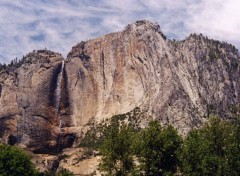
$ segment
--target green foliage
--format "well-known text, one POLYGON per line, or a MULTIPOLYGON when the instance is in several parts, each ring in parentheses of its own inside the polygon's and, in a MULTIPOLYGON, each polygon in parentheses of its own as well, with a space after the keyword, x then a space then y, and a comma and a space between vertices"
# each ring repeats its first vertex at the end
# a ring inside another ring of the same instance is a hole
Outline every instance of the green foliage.
POLYGON ((57 174, 55 175, 58 176, 74 176, 74 174, 68 170, 66 169, 61 168, 57 174))
POLYGON ((13 146, 6 145, 0 144, 0 176, 33 176, 37 175, 37 172, 34 166, 31 162, 29 157, 25 152, 18 148, 13 146))
MULTIPOLYGON (((122 121, 129 117, 120 115, 111 120, 111 124, 103 128, 102 135, 105 138, 98 138, 103 140, 98 148, 102 157, 99 167, 105 175, 114 176, 138 176, 142 175, 153 176, 164 176, 175 175, 179 173, 188 176, 220 176, 224 175, 231 176, 238 176, 240 172, 240 117, 232 121, 224 121, 217 117, 211 117, 207 123, 202 128, 193 130, 189 133, 184 142, 177 132, 172 126, 162 127, 158 121, 151 121, 147 128, 141 130, 134 128, 132 124, 125 125, 122 121)), ((31 162, 29 157, 21 150, 16 147, 0 144, 0 176, 35 176, 39 175, 31 162)), ((48 176, 73 176, 73 173, 65 169, 60 169, 57 173, 53 172, 42 173, 42 175, 48 176)), ((86 150, 85 158, 92 154, 91 150, 86 150)))
POLYGON ((139 175, 143 174, 148 175, 172 175, 176 172, 179 161, 179 154, 182 142, 182 140, 175 129, 171 126, 167 126, 166 128, 162 128, 158 121, 152 121, 149 123, 149 127, 139 132, 131 128, 124 125, 118 128, 111 128, 108 136, 101 147, 100 151, 103 156, 100 166, 101 170, 106 172, 108 176, 109 175, 139 175), (134 164, 133 158, 135 158, 135 163, 139 162, 138 166, 134 164))
POLYGON ((48 170, 48 171, 43 172, 45 173, 40 174, 40 176, 55 176, 55 172, 53 171, 48 170))
POLYGON ((203 175, 237 175, 239 164, 240 157, 236 144, 238 140, 236 139, 236 135, 238 127, 235 127, 235 131, 233 126, 230 122, 222 121, 217 117, 212 117, 202 128, 198 130, 194 130, 189 133, 184 143, 182 155, 182 168, 184 175, 198 176, 203 175))
POLYGON ((74 176, 74 174, 68 170, 64 168, 60 168, 58 172, 56 174, 56 171, 50 171, 50 170, 45 172, 44 174, 43 172, 43 176, 74 176))
POLYGON ((129 124, 127 124, 136 130, 138 130, 140 129, 139 124, 142 118, 143 119, 149 118, 143 113, 145 112, 141 112, 140 108, 136 107, 135 109, 130 112, 123 114, 116 115, 109 119, 103 123, 101 123, 93 127, 89 130, 87 132, 82 140, 79 145, 79 147, 86 147, 92 149, 98 149, 102 144, 102 143, 106 138, 108 134, 111 129, 118 128, 123 124, 126 122, 124 122, 125 120, 129 121, 129 124))
POLYGON ((237 118, 234 122, 232 126, 232 131, 234 132, 230 133, 231 141, 229 141, 229 143, 227 153, 227 160, 228 168, 225 170, 227 171, 226 173, 230 176, 232 175, 235 176, 239 175, 240 171, 240 118, 237 118))
POLYGON ((159 175, 171 175, 176 172, 179 161, 179 154, 182 141, 181 137, 180 137, 175 129, 171 126, 167 126, 166 128, 161 128, 159 121, 153 121, 149 123, 149 127, 143 130, 140 134, 138 148, 139 146, 138 153, 139 158, 140 156, 140 161, 142 165, 142 169, 146 175, 152 176, 159 175))
POLYGON ((192 131, 191 131, 184 142, 182 156, 183 166, 182 164, 183 171, 185 175, 191 175, 195 176, 200 175, 205 172, 203 170, 205 169, 204 165, 201 163, 205 160, 204 157, 209 155, 208 147, 208 143, 207 145, 205 140, 204 142, 204 137, 198 130, 194 130, 192 131))
POLYGON ((103 155, 102 158, 100 165, 100 170, 105 171, 107 175, 125 176, 129 174, 133 169, 134 164, 133 161, 132 148, 133 134, 133 130, 125 125, 124 125, 119 128, 111 128, 109 131, 109 135, 107 136, 100 149, 101 154, 103 155))
POLYGON ((101 163, 101 169, 108 175, 142 175, 153 176, 157 175, 161 176, 168 175, 174 175, 179 172, 187 176, 200 176, 204 175, 209 176, 218 176, 223 175, 234 176, 238 176, 240 172, 240 118, 236 119, 234 122, 224 121, 217 117, 211 117, 207 123, 202 128, 193 130, 189 133, 184 141, 182 139, 177 132, 172 126, 162 127, 158 121, 151 121, 148 127, 140 131, 132 130, 134 129, 123 125, 116 128, 111 128, 108 135, 103 144, 100 151, 103 156, 101 163))
POLYGON ((98 133, 97 129, 91 128, 93 129, 88 130, 83 139, 82 138, 80 145, 79 143, 79 147, 85 147, 89 148, 94 149, 98 148, 101 144, 102 140, 99 140, 99 139, 96 134, 98 133))
POLYGON ((99 124, 98 126, 94 127, 88 131, 87 132, 85 136, 82 140, 80 144, 78 145, 81 147, 86 147, 88 148, 95 149, 99 148, 102 144, 102 143, 106 138, 108 134, 109 130, 116 128, 119 128, 120 124, 120 122, 127 118, 126 114, 122 114, 114 116, 110 119, 108 126, 107 124, 99 124))

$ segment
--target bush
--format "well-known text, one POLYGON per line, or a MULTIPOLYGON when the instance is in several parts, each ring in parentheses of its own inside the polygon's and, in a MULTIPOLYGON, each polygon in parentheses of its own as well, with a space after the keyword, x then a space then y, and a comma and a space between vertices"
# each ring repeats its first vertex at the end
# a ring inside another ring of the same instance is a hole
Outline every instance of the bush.
POLYGON ((74 174, 68 170, 64 168, 60 168, 58 172, 56 174, 56 171, 49 170, 41 174, 43 175, 40 176, 74 176, 74 174))
POLYGON ((56 175, 57 176, 74 176, 73 173, 66 169, 63 168, 62 167, 56 175))
POLYGON ((0 144, 0 176, 35 176, 38 174, 35 168, 35 167, 30 160, 30 158, 25 152, 18 148, 14 146, 12 146, 0 144))

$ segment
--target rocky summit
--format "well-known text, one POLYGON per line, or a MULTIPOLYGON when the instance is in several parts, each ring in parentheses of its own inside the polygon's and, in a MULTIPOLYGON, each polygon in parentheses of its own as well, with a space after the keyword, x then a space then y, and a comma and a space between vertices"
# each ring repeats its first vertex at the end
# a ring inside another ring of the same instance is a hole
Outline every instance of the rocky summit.
POLYGON ((138 21, 132 24, 127 25, 123 31, 109 34, 98 38, 80 42, 74 46, 65 59, 60 54, 45 50, 34 51, 26 55, 18 62, 0 70, 0 136, 3 143, 20 146, 38 154, 56 154, 67 148, 78 145, 85 133, 93 124, 97 124, 116 115, 130 112, 136 107, 153 118, 160 120, 163 125, 172 124, 184 136, 190 129, 199 127, 212 114, 216 114, 225 119, 231 119, 237 114, 240 101, 240 52, 232 45, 227 43, 209 39, 201 34, 200 35, 192 34, 183 41, 169 40, 162 32, 159 25, 148 21, 138 21))

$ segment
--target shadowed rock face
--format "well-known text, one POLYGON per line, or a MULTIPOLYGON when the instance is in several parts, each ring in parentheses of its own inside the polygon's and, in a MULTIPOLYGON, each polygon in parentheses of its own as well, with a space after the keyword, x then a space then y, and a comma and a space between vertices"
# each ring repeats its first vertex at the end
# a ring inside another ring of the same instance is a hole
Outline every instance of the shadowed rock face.
MULTIPOLYGON (((30 53, 23 59, 21 66, 18 67, 12 66, 1 72, 0 79, 1 84, 0 113, 0 132, 3 142, 11 144, 18 144, 25 148, 28 148, 37 153, 54 153, 60 150, 66 145, 69 145, 69 141, 65 144, 65 140, 69 136, 63 132, 62 133, 58 127, 59 120, 58 120, 55 108, 56 98, 55 91, 57 84, 57 79, 63 58, 58 54, 48 51, 39 51, 30 53)), ((70 110, 68 102, 67 78, 64 70, 64 80, 61 86, 63 90, 62 93, 60 107, 60 115, 67 116, 70 118, 70 110)), ((69 125, 70 120, 65 123, 69 125)))
POLYGON ((164 124, 172 124, 183 134, 187 133, 191 128, 198 127, 211 113, 218 114, 223 118, 232 118, 237 112, 240 100, 240 89, 239 72, 240 56, 238 50, 231 45, 208 39, 201 35, 191 35, 183 41, 168 41, 161 31, 159 25, 146 21, 139 21, 126 27, 122 32, 112 33, 99 38, 80 43, 73 47, 66 60, 62 71, 62 56, 46 50, 29 53, 19 67, 10 67, 0 72, 0 135, 4 143, 17 144, 32 150, 36 153, 55 153, 66 147, 71 147, 76 140, 81 138, 90 123, 97 123, 114 115, 128 112, 138 107, 160 121, 164 124), (56 90, 59 85, 61 89, 59 108, 56 111, 56 90), (62 72, 62 80, 60 84, 57 83, 61 72, 62 72))

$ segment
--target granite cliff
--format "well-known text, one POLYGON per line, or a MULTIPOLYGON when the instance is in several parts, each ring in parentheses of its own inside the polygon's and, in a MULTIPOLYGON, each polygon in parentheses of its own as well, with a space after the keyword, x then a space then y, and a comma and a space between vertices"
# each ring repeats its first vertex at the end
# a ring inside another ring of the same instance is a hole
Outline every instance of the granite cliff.
POLYGON ((201 34, 200 35, 192 34, 183 41, 168 40, 161 31, 159 25, 146 21, 138 21, 125 27, 124 31, 108 34, 98 38, 78 43, 69 53, 65 60, 60 54, 45 50, 34 51, 28 54, 16 65, 9 66, 0 72, 0 137, 2 142, 17 145, 37 153, 45 153, 52 154, 59 153, 62 149, 77 145, 86 132, 90 128, 90 124, 96 124, 115 115, 129 112, 138 106, 142 111, 165 124, 173 124, 184 136, 190 129, 200 126, 212 114, 218 114, 221 118, 230 119, 239 113, 240 93, 240 52, 230 44, 209 39, 201 34))

